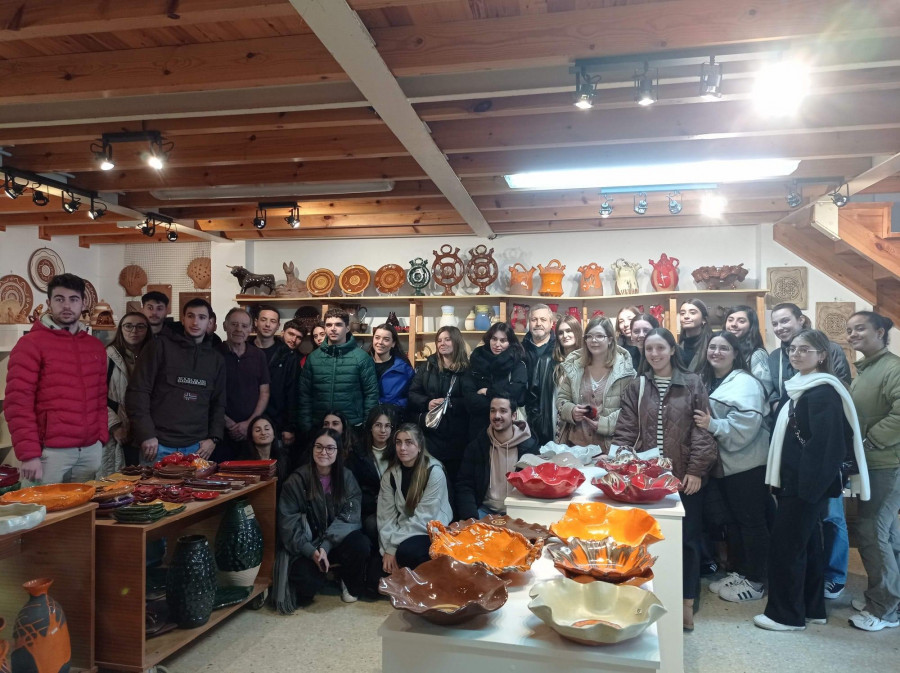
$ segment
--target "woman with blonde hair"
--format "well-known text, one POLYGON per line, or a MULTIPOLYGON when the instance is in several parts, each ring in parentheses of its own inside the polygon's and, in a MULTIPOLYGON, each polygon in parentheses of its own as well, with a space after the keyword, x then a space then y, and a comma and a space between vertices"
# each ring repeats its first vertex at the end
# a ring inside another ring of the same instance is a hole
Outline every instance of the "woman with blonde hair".
POLYGON ((571 353, 560 366, 562 373, 556 405, 562 426, 559 441, 569 445, 585 446, 597 444, 608 450, 619 414, 622 394, 636 374, 630 356, 624 348, 617 344, 612 323, 608 318, 595 318, 588 322, 582 348, 571 353))
POLYGON ((415 424, 405 423, 397 430, 389 459, 389 467, 382 477, 377 506, 377 521, 383 572, 390 574, 401 567, 414 568, 429 559, 430 541, 426 527, 430 521, 437 520, 446 525, 452 520, 452 511, 449 500, 446 475, 440 462, 428 454, 424 433, 415 424))
POLYGON ((568 314, 561 316, 555 328, 556 340, 553 357, 556 362, 563 362, 569 354, 576 350, 581 348, 583 344, 583 328, 580 320, 568 314))

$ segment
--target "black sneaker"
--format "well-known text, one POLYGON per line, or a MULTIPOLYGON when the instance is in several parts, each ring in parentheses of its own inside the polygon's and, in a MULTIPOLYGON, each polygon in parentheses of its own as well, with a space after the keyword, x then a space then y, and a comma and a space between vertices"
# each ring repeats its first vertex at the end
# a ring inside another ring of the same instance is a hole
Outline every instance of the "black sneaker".
POLYGON ((706 563, 702 563, 700 567, 700 576, 708 576, 716 574, 718 572, 719 568, 718 564, 715 561, 711 561, 706 563))
POLYGON ((830 580, 826 580, 824 586, 824 597, 827 599, 836 599, 840 597, 845 588, 845 584, 840 583, 830 580))

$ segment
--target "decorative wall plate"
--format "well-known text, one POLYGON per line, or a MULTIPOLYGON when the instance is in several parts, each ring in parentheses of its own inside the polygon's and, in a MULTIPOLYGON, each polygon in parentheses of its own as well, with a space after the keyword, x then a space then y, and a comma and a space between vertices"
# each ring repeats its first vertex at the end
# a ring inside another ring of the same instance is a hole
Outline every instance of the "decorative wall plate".
POLYGON ((334 273, 328 269, 321 268, 313 271, 307 278, 307 289, 312 296, 327 296, 334 287, 336 280, 334 273))
POLYGON ((99 301, 99 298, 96 289, 90 281, 86 279, 83 279, 85 284, 85 295, 84 300, 83 313, 90 314, 99 301))
POLYGON ((33 293, 26 279, 17 275, 7 275, 0 278, 0 324, 6 324, 27 323, 33 304, 33 293))
POLYGON ((29 262, 29 274, 32 283, 39 291, 46 292, 50 281, 54 276, 66 272, 61 258, 54 250, 47 248, 40 248, 31 255, 29 262))
POLYGON ((804 266, 787 266, 783 267, 767 267, 767 281, 768 293, 766 297, 766 307, 770 309, 777 304, 787 302, 796 304, 799 309, 808 309, 808 269, 804 266))
POLYGON ((119 274, 118 282, 125 290, 127 296, 138 296, 142 294, 142 290, 148 279, 146 272, 141 266, 135 264, 124 267, 119 274))
POLYGON ((361 265, 352 265, 345 268, 341 273, 339 279, 339 285, 345 296, 352 296, 362 294, 368 286, 371 280, 371 275, 368 269, 361 265))
POLYGON ((199 257, 192 260, 189 264, 186 270, 186 274, 193 282, 195 289, 209 289, 211 285, 211 259, 208 257, 199 257))
POLYGON ((156 292, 160 292, 168 297, 169 301, 167 315, 172 315, 172 285, 168 284, 147 284, 147 292, 155 291, 156 292))
POLYGON ((404 269, 399 264, 386 264, 378 269, 375 275, 375 286, 377 291, 382 294, 394 294, 401 288, 406 280, 404 269))

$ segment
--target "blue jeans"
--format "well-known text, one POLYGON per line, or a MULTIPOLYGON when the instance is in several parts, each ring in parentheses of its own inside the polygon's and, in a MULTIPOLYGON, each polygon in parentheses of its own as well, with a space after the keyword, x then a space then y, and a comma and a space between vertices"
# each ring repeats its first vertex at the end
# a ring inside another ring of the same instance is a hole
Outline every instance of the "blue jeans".
POLYGON ((846 585, 849 555, 849 540, 844 508, 843 496, 827 499, 827 512, 822 521, 825 559, 825 581, 831 581, 846 585))
POLYGON ((198 442, 186 447, 180 448, 169 447, 159 444, 156 456, 153 460, 147 461, 141 453, 141 465, 152 465, 163 458, 176 452, 180 452, 186 455, 196 453, 199 448, 199 442, 198 442))
POLYGON ((478 514, 479 518, 483 518, 491 514, 497 514, 504 515, 506 511, 497 511, 490 508, 483 504, 478 509, 478 514))

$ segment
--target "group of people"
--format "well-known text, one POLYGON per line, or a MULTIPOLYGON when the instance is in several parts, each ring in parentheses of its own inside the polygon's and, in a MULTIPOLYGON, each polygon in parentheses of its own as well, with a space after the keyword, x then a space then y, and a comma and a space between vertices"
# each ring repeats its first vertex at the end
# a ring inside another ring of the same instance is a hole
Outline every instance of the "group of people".
POLYGON ((63 273, 48 285, 49 311, 14 348, 9 363, 5 410, 24 478, 45 483, 87 479, 179 451, 213 459, 276 458, 279 493, 274 601, 286 614, 313 598, 331 572, 339 579, 343 601, 374 593, 380 576, 428 560, 427 524, 503 513, 510 490, 506 476, 522 458, 550 441, 668 458, 683 490, 683 625, 690 630, 699 601, 701 572, 724 546, 731 571, 708 585, 721 599, 738 602, 769 598, 755 625, 788 632, 825 619, 825 599, 838 597, 845 587, 849 546, 843 504, 844 488, 860 496, 857 537, 869 584, 850 623, 869 632, 900 625, 900 525, 900 359, 886 348, 892 321, 871 311, 856 312, 848 322, 848 343, 862 355, 854 381, 842 349, 810 326, 798 307, 780 303, 770 318, 781 345, 770 354, 763 347, 758 316, 749 305, 731 308, 722 331, 713 332, 704 302, 695 299, 681 305, 679 339, 634 306, 622 310, 614 323, 601 315, 585 324, 570 316, 557 317, 545 304, 532 307, 524 340, 507 323, 494 323, 470 354, 457 327, 440 327, 435 337, 435 352, 414 371, 391 324, 375 326, 368 352, 351 335, 347 313, 331 308, 310 333, 296 320, 281 326, 277 309, 261 304, 252 316, 243 308, 230 309, 223 321, 225 341, 215 336, 215 314, 202 298, 187 302, 177 323, 166 322, 168 298, 156 292, 143 296, 143 311, 125 314, 106 350, 80 326, 85 284, 79 277, 63 273))

